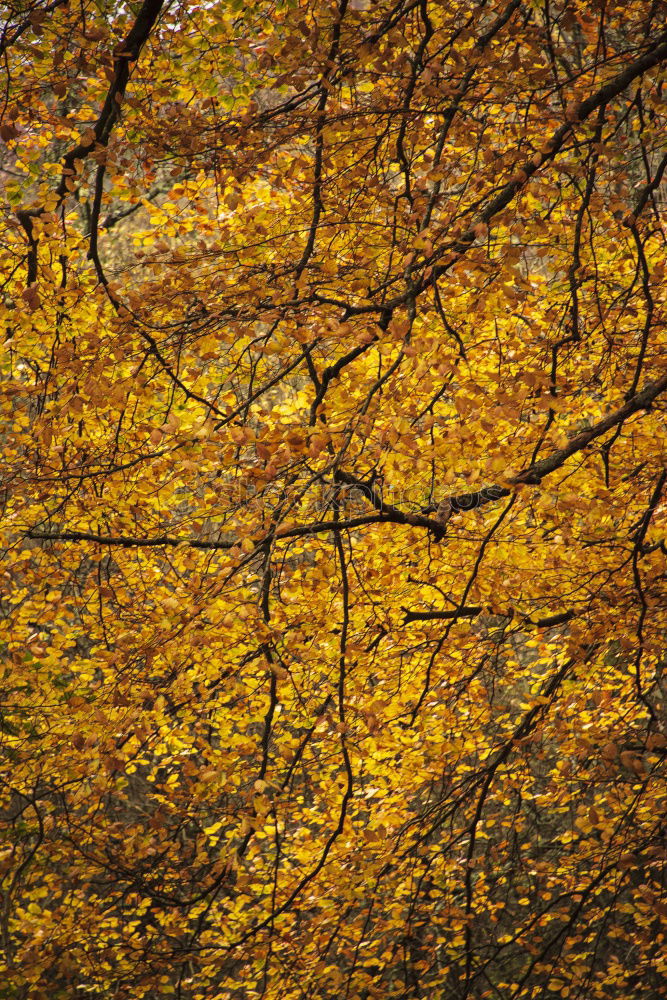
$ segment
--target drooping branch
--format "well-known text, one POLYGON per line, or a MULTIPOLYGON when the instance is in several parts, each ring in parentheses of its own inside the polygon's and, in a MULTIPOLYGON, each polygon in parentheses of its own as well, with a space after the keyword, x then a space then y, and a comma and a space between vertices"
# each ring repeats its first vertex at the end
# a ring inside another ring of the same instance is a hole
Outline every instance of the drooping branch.
MULTIPOLYGON (((71 178, 75 176, 75 162, 84 160, 98 147, 106 147, 113 128, 118 119, 122 102, 130 76, 131 64, 136 61, 164 5, 164 0, 144 0, 132 27, 127 36, 114 52, 115 70, 100 114, 92 129, 92 139, 78 143, 66 152, 62 161, 61 177, 55 192, 57 199, 55 209, 61 206, 70 188, 71 178)), ((27 268, 27 285, 33 284, 37 278, 37 255, 38 245, 34 231, 34 221, 44 214, 44 206, 28 210, 19 210, 16 215, 24 230, 28 241, 27 268)))
POLYGON ((560 151, 577 124, 584 122, 595 111, 625 91, 634 80, 667 59, 667 31, 656 38, 652 48, 601 87, 598 91, 586 99, 572 106, 568 119, 547 140, 541 150, 519 166, 514 175, 499 192, 474 219, 470 226, 457 238, 439 249, 431 260, 432 264, 439 259, 445 258, 443 262, 435 265, 424 277, 422 288, 431 284, 448 270, 477 240, 479 224, 488 226, 499 213, 511 203, 532 177, 543 165, 553 160, 560 151))

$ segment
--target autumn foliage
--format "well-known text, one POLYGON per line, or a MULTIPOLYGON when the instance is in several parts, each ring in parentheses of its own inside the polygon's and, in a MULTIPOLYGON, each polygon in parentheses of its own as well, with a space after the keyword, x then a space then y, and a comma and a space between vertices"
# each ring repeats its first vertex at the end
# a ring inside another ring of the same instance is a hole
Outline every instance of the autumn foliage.
POLYGON ((667 559, 666 4, 660 0, 142 0, 13 0, 0 10, 1 365, 0 842, 0 997, 219 1000, 651 1000, 667 994, 667 559))

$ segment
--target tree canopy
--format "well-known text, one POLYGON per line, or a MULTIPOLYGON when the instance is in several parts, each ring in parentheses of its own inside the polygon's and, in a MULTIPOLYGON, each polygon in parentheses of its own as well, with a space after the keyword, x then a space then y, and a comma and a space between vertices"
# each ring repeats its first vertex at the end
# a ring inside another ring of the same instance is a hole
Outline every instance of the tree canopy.
POLYGON ((153 999, 170 994, 188 1000, 552 1000, 653 1000, 667 991, 666 356, 665 224, 667 4, 658 0, 147 0, 12 0, 1 7, 1 270, 2 554, 0 741, 0 997, 153 999))

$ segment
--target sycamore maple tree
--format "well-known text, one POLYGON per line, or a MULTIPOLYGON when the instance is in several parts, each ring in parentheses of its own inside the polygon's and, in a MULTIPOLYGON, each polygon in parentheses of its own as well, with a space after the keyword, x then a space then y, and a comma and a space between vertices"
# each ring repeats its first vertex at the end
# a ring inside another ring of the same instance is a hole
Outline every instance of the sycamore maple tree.
POLYGON ((0 997, 407 999, 655 998, 667 989, 666 433, 665 224, 667 7, 662 0, 142 0, 12 0, 1 7, 1 389, 3 462, 0 741, 0 997))

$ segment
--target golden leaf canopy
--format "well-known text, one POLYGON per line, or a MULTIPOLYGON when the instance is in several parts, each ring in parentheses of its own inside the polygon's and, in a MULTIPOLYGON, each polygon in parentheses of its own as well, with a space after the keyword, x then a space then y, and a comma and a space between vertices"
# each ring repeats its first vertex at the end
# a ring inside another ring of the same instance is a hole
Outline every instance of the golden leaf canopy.
POLYGON ((667 993, 666 362, 667 5, 661 0, 252 0, 248 2, 15 0, 1 12, 0 199, 2 478, 0 644, 0 995, 11 999, 354 1000, 652 1000, 667 993))

